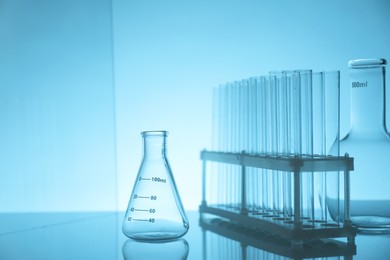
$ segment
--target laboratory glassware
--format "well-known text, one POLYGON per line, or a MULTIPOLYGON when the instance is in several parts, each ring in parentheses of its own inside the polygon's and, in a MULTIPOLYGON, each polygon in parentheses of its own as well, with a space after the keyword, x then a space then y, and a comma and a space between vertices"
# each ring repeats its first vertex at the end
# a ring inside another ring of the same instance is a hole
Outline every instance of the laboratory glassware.
POLYGON ((168 133, 167 131, 146 131, 141 133, 143 138, 143 159, 137 176, 133 188, 128 206, 122 226, 122 231, 127 237, 140 240, 155 240, 174 239, 182 236, 189 230, 189 223, 182 204, 166 154, 166 140, 168 133))
POLYGON ((357 226, 360 231, 374 233, 390 232, 390 143, 390 137, 386 126, 385 77, 385 71, 386 59, 357 59, 349 61, 349 67, 351 95, 351 128, 348 134, 340 141, 340 149, 341 153, 348 153, 355 158, 355 171, 351 176, 351 220, 353 224, 357 226))
MULTIPOLYGON (((312 73, 313 117, 312 125, 313 131, 313 157, 339 157, 339 153, 340 103, 340 71, 323 71, 312 73)), ((311 214, 315 220, 325 223, 326 226, 338 225, 337 220, 333 221, 329 214, 328 207, 331 207, 332 212, 338 212, 334 215, 344 215, 345 211, 338 210, 340 196, 343 196, 344 192, 349 192, 349 190, 345 191, 344 177, 347 175, 329 170, 327 171, 319 172, 313 175, 313 184, 311 188, 312 192, 310 209, 312 210, 311 214)))
POLYGON ((293 246, 302 246, 302 240, 329 237, 345 237, 352 243, 355 235, 355 228, 351 226, 349 215, 349 173, 353 168, 353 158, 339 155, 340 71, 313 72, 312 70, 273 71, 268 75, 229 83, 215 90, 215 100, 219 103, 214 105, 214 127, 218 127, 214 133, 218 145, 214 146, 217 151, 202 151, 201 157, 203 161, 202 176, 202 203, 199 212, 220 216, 256 228, 283 236, 287 236, 293 246), (332 219, 327 209, 334 205, 336 214, 332 219), (345 207, 340 207, 340 200, 345 198, 345 207), (300 234, 293 238, 289 236, 298 230, 300 234))

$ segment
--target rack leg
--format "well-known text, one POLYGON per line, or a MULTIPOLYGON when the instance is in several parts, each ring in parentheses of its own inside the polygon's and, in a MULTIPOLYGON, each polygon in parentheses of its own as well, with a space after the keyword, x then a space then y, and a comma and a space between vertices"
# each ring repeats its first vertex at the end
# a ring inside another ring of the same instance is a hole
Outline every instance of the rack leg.
POLYGON ((349 171, 345 171, 344 174, 344 215, 344 225, 351 225, 350 220, 350 173, 349 171))
POLYGON ((301 207, 300 202, 301 192, 300 188, 301 178, 300 179, 301 176, 299 171, 295 171, 294 174, 294 229, 300 229, 301 227, 301 207))
POLYGON ((206 206, 207 205, 206 198, 206 160, 203 159, 202 162, 202 206, 206 206))
POLYGON ((247 215, 248 213, 246 198, 246 170, 245 166, 241 166, 241 208, 240 213, 244 215, 247 215))

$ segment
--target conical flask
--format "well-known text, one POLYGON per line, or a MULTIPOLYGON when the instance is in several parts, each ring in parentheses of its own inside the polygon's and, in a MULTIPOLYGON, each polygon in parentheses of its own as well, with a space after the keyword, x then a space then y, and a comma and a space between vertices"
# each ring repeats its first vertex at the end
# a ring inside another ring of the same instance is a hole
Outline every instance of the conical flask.
POLYGON ((153 240, 174 239, 182 236, 189 230, 189 225, 173 176, 166 154, 166 140, 168 133, 167 131, 146 131, 141 133, 143 140, 143 158, 135 182, 122 226, 122 230, 125 235, 130 238, 142 240, 153 240))
POLYGON ((350 217, 352 222, 361 232, 379 233, 390 232, 390 140, 386 122, 385 81, 385 71, 386 59, 358 59, 349 62, 349 68, 351 87, 351 115, 352 123, 351 128, 347 136, 340 141, 340 150, 341 154, 347 153, 354 158, 354 170, 351 174, 351 188, 350 217))

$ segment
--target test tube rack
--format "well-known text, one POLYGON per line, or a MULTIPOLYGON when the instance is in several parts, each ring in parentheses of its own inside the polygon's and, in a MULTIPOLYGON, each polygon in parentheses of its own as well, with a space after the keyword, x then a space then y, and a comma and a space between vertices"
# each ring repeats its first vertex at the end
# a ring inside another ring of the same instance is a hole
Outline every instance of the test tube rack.
POLYGON ((291 242, 291 248, 302 248, 305 241, 316 239, 335 238, 347 238, 348 244, 354 244, 356 233, 356 228, 352 226, 350 219, 350 172, 354 169, 353 158, 347 155, 343 156, 307 156, 287 155, 289 156, 250 154, 245 152, 237 153, 211 151, 203 150, 200 155, 202 162, 202 202, 199 209, 202 219, 204 214, 209 214, 214 215, 238 224, 244 227, 249 227, 268 232, 291 242), (303 173, 308 173, 314 175, 324 171, 328 174, 336 174, 343 171, 344 185, 344 200, 342 221, 337 224, 331 224, 320 222, 312 221, 302 218, 301 213, 301 195, 302 191, 301 180, 303 173), (270 170, 271 174, 279 174, 283 172, 288 172, 292 174, 292 187, 293 209, 291 220, 287 221, 283 218, 261 214, 262 208, 257 211, 248 210, 247 203, 247 171, 248 167, 270 170), (239 166, 241 170, 239 182, 241 194, 240 198, 239 207, 234 208, 219 204, 208 204, 206 197, 206 192, 207 186, 206 180, 207 174, 213 174, 206 172, 207 166, 207 162, 215 162, 219 163, 239 166))

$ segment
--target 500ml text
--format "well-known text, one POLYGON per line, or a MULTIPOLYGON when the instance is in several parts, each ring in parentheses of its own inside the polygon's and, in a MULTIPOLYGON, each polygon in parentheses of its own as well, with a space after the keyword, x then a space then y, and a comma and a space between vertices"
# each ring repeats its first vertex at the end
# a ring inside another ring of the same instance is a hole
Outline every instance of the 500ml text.
POLYGON ((368 85, 367 81, 365 82, 352 82, 352 88, 356 88, 367 87, 368 85))

